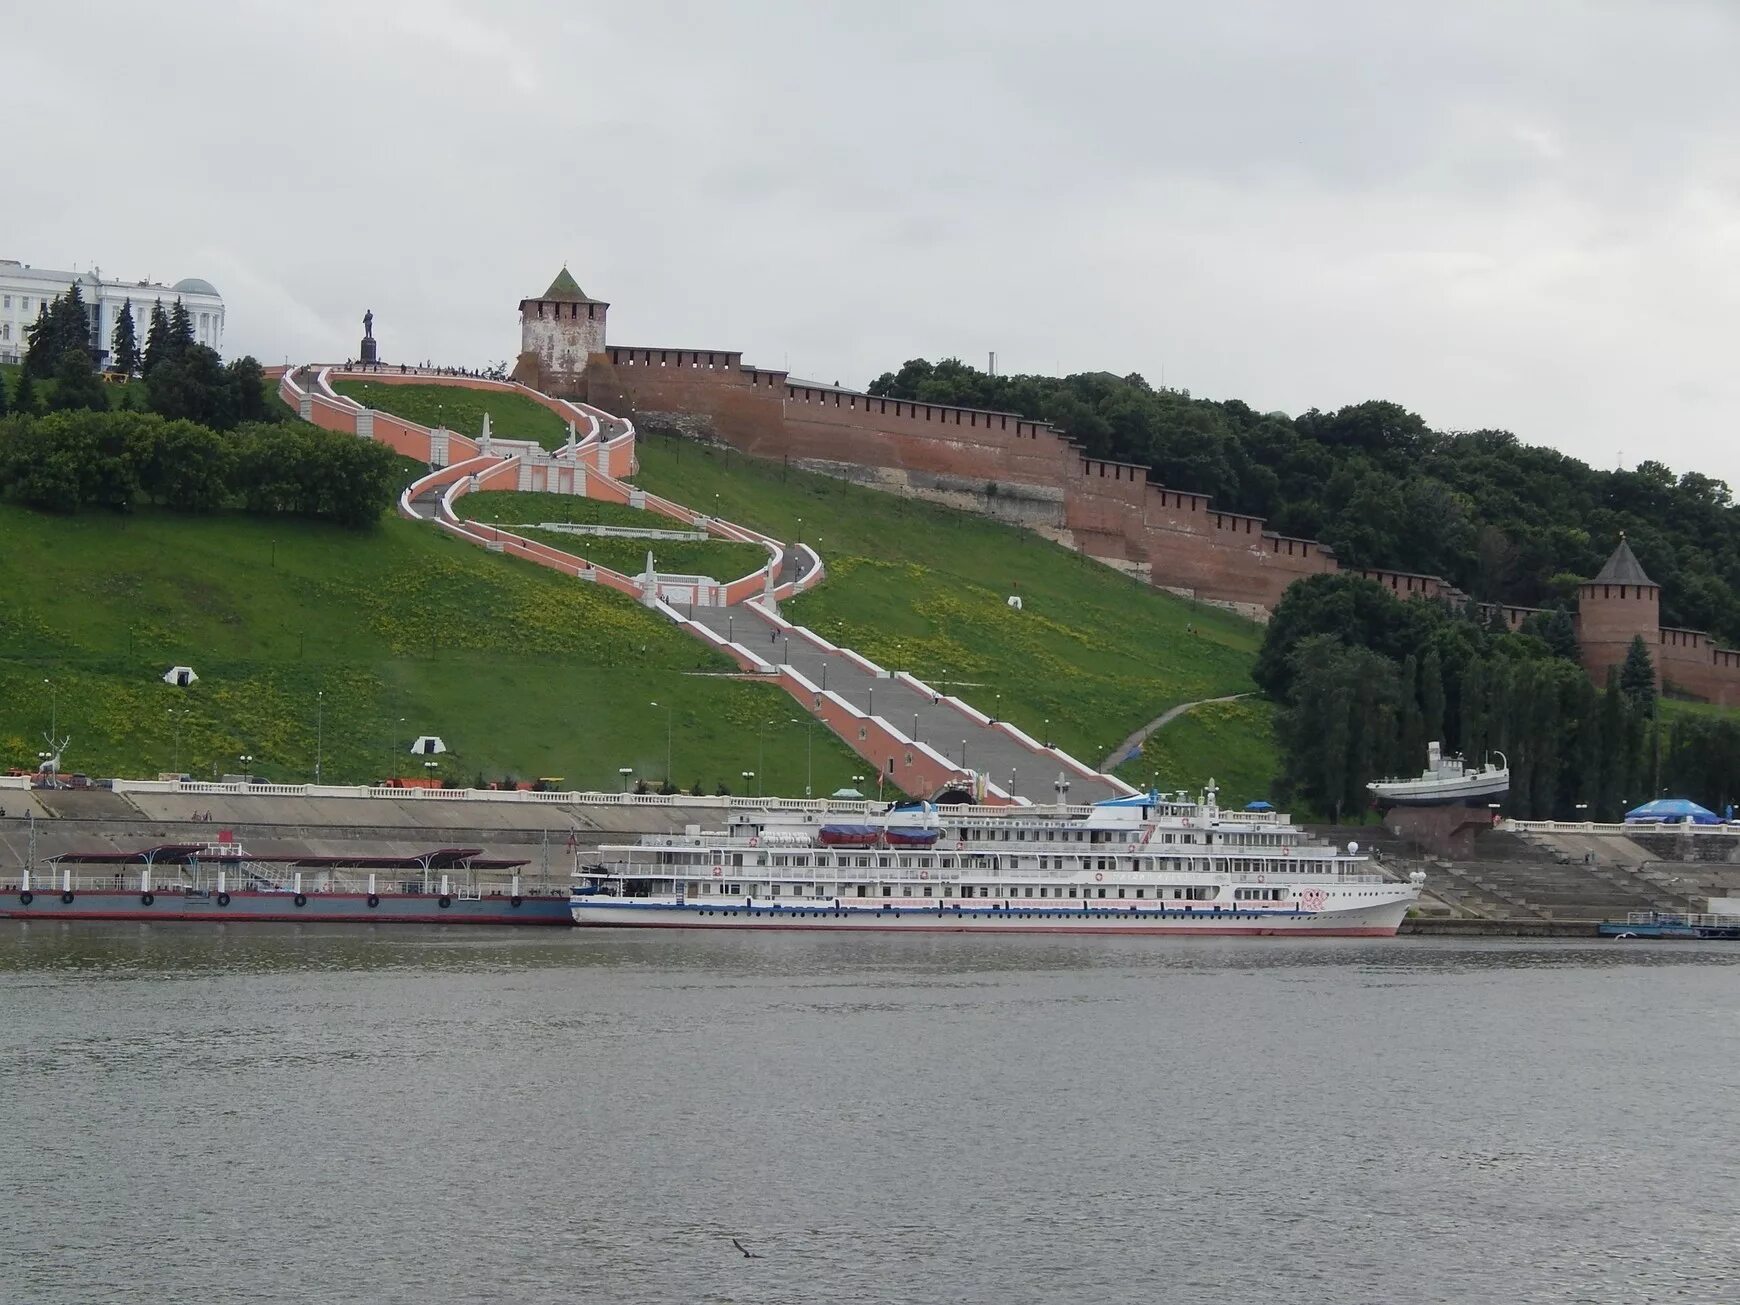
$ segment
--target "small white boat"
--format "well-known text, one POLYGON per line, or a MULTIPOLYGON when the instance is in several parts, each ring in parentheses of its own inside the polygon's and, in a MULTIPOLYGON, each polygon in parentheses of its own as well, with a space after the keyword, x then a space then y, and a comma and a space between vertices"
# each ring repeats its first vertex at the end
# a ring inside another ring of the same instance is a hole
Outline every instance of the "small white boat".
POLYGON ((1387 779, 1370 783, 1368 788, 1380 803, 1390 806, 1482 805, 1501 800, 1509 790, 1508 765, 1502 753, 1495 753, 1500 764, 1488 763, 1476 768, 1469 768, 1460 754, 1444 754, 1438 741, 1428 744, 1428 767, 1417 777, 1387 779))

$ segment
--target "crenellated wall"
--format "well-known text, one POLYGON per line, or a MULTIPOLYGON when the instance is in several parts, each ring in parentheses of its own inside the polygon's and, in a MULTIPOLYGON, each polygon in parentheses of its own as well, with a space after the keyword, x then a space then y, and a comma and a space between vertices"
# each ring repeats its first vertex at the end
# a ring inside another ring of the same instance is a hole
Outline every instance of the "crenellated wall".
MULTIPOLYGON (((726 443, 748 454, 793 462, 804 468, 974 511, 1031 528, 1174 593, 1230 607, 1263 620, 1294 580, 1343 569, 1331 548, 1319 542, 1272 533, 1261 518, 1215 508, 1209 497, 1156 484, 1146 466, 1090 457, 1062 431, 1013 414, 873 396, 846 388, 794 381, 787 371, 746 366, 739 351, 601 345, 567 390, 558 383, 552 392, 632 415, 642 427, 726 443)), ((1658 668, 1677 688, 1716 702, 1740 701, 1740 653, 1716 649, 1706 635, 1659 629, 1659 590, 1645 596, 1640 586, 1583 586, 1578 624, 1586 669, 1601 684, 1639 632, 1658 650, 1658 668), (1633 589, 1624 597, 1595 590, 1633 589)), ((1398 595, 1468 599, 1441 577, 1367 567, 1358 571, 1398 595)), ((1536 609, 1505 604, 1496 609, 1513 631, 1536 609)))

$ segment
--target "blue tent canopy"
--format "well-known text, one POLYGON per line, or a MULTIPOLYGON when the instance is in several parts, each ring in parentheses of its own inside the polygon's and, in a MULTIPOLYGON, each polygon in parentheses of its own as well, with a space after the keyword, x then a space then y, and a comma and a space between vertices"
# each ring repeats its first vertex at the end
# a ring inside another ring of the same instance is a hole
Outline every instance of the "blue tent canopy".
POLYGON ((1626 823, 1680 823, 1688 821, 1695 824, 1706 825, 1722 823, 1720 817, 1702 806, 1684 798, 1661 798, 1642 805, 1624 814, 1626 823))
POLYGON ((1256 800, 1246 804, 1244 810, 1248 812, 1271 812, 1275 809, 1272 804, 1264 800, 1256 800))

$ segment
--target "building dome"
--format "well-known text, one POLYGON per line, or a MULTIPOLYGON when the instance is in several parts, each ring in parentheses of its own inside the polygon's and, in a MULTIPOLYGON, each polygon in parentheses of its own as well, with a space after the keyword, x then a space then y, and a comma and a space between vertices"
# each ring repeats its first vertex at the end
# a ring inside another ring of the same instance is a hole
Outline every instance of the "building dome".
POLYGON ((192 294, 201 294, 219 297, 219 292, 206 280, 195 277, 188 277, 176 282, 171 289, 177 292, 192 294))

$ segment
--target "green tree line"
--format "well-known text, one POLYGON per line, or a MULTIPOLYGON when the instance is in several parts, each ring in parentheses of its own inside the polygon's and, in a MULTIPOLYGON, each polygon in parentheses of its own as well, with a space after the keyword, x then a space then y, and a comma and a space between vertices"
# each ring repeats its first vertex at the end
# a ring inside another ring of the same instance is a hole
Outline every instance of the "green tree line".
POLYGON ((1512 772, 1505 813, 1527 819, 1619 819, 1625 810, 1668 789, 1719 809, 1740 799, 1740 722, 1718 717, 1659 716, 1649 651, 1640 638, 1605 689, 1597 689, 1577 662, 1554 647, 1569 621, 1562 612, 1518 633, 1480 622, 1473 611, 1417 597, 1405 602, 1377 583, 1344 574, 1309 578, 1290 588, 1273 615, 1253 674, 1259 685, 1281 704, 1276 731, 1282 755, 1281 795, 1338 821, 1371 805, 1366 785, 1377 779, 1418 774, 1433 740, 1476 765, 1502 752, 1512 772))
POLYGON ((1272 531, 1325 542, 1348 566, 1379 566, 1442 576, 1479 600, 1546 607, 1572 597, 1577 580, 1595 574, 1621 530, 1662 589, 1662 613, 1665 624, 1707 630, 1740 647, 1740 516, 1726 483, 1692 471, 1677 476, 1660 462, 1645 461, 1632 470, 1600 470, 1551 449, 1529 446, 1508 431, 1439 432, 1398 404, 1376 401, 1297 416, 1259 412, 1239 400, 1213 401, 1150 385, 1141 375, 991 376, 952 358, 934 363, 920 359, 875 379, 871 394, 1013 412, 1054 423, 1094 456, 1147 464, 1160 484, 1211 495, 1218 507, 1265 517, 1272 531))
POLYGON ((131 411, 71 410, 36 417, 18 413, 0 420, 0 497, 46 511, 70 513, 96 508, 125 512, 143 504, 189 514, 241 507, 256 513, 291 513, 361 527, 373 523, 392 502, 398 478, 392 452, 384 445, 297 422, 245 424, 224 433, 190 421, 131 411))
MULTIPOLYGON (((184 418, 217 430, 231 430, 244 423, 282 420, 281 410, 267 403, 263 368, 251 355, 226 363, 213 349, 196 343, 192 316, 178 297, 167 311, 160 299, 152 305, 144 348, 137 343, 130 298, 124 303, 111 339, 110 372, 125 379, 137 375, 143 379, 144 408, 167 418, 184 418)), ((36 322, 26 330, 27 347, 16 391, 9 399, 0 380, 0 417, 10 410, 30 414, 44 411, 101 410, 113 406, 111 391, 96 370, 89 311, 78 285, 42 304, 36 322), (37 381, 53 381, 39 392, 37 381)), ((115 391, 128 407, 134 386, 115 391)))

